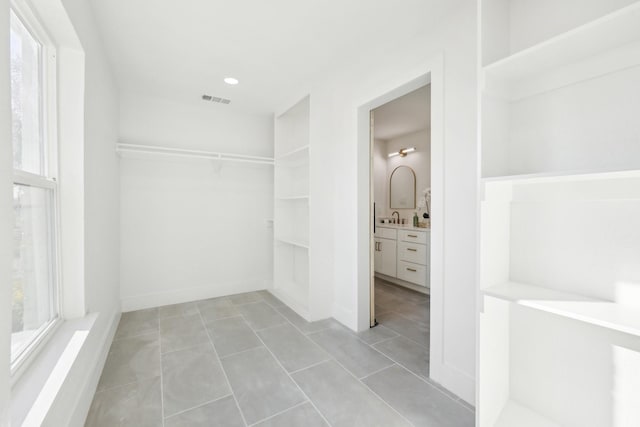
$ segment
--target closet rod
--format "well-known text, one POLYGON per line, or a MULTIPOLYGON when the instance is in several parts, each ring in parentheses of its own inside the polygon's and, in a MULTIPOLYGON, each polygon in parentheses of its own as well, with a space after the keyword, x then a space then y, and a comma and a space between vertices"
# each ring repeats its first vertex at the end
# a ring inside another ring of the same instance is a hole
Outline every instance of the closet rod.
POLYGON ((187 158, 196 158, 212 160, 231 161, 249 163, 274 165, 274 159, 268 157, 254 156, 238 154, 202 151, 148 145, 121 143, 116 143, 116 152, 120 154, 129 153, 136 153, 160 155, 187 158))

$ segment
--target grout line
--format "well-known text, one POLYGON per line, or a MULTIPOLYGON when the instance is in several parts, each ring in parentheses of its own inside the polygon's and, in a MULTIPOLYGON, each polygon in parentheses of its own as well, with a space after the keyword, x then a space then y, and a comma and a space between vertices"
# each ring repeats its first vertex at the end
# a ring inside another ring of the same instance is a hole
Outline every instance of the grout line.
MULTIPOLYGON (((367 343, 368 345, 373 347, 374 345, 381 344, 381 343, 395 339, 399 337, 404 337, 391 329, 388 330, 390 330, 397 335, 391 337, 385 338, 375 342, 367 343)), ((379 325, 377 327, 381 326, 383 325, 379 325)))
MULTIPOLYGON (((327 425, 332 426, 321 411, 317 407, 314 403, 309 397, 302 389, 299 385, 287 371, 272 351, 266 345, 260 336, 256 334, 256 335, 276 362, 293 383, 314 408, 322 418, 327 424, 327 425)), ((295 327, 289 320, 285 318, 285 319, 295 327)))
POLYGON ((393 363, 390 365, 377 370, 370 373, 358 379, 361 381, 372 376, 390 368, 397 365, 397 362, 390 358, 389 358, 393 363))
MULTIPOLYGON (((237 398, 229 380, 228 376, 224 368, 224 366, 215 347, 215 345, 209 333, 208 328, 205 327, 205 329, 211 345, 218 360, 218 362, 222 371, 228 386, 237 408, 241 416, 243 422, 246 427, 248 424, 242 411, 239 405, 237 398)), ((200 312, 200 317, 204 325, 204 320, 200 312)))
POLYGON ((168 419, 187 412, 193 410, 200 408, 207 405, 232 396, 232 392, 230 394, 201 403, 189 408, 182 410, 171 415, 167 417, 164 417, 168 419))
MULTIPOLYGON (((334 358, 333 360, 343 369, 358 382, 362 385, 377 397, 389 408, 394 412, 402 419, 406 421, 409 425, 413 426, 415 425, 411 422, 379 395, 375 392, 365 383, 361 379, 356 376, 341 363, 341 362, 334 358)), ((385 367, 384 369, 390 368, 393 364, 385 367)))
POLYGON ((297 404, 296 404, 291 407, 274 414, 269 416, 254 423, 249 426, 250 427, 254 426, 263 422, 274 418, 293 409, 308 403, 310 403, 309 399, 302 402, 297 404))
MULTIPOLYGON (((254 350, 258 349, 263 347, 263 345, 258 345, 253 347, 249 348, 236 352, 222 356, 221 357, 218 353, 218 358, 221 360, 248 352, 254 350)), ((255 331, 254 334, 255 336, 255 331)))
POLYGON ((333 357, 327 353, 328 357, 327 359, 317 362, 305 367, 289 372, 290 376, 300 372, 317 366, 327 362, 333 359, 333 357))
POLYGON ((202 316, 202 313, 197 313, 201 316, 203 323, 205 326, 214 322, 221 320, 225 320, 238 317, 241 317, 241 315, 239 314, 232 315, 210 320, 206 322, 202 316))

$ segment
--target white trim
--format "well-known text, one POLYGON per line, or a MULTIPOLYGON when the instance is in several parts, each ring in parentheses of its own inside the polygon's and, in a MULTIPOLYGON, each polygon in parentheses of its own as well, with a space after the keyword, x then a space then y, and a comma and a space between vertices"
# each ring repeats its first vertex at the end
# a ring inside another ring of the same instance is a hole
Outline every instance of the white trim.
POLYGON ((187 302, 197 301, 199 300, 267 289, 267 285, 263 279, 257 279, 248 281, 219 283, 180 289, 175 289, 158 292, 128 296, 123 297, 121 300, 122 312, 126 312, 187 302))
POLYGON ((94 361, 91 365, 92 369, 89 374, 84 376, 85 380, 81 387, 81 392, 77 394, 77 398, 70 415, 69 422, 65 425, 72 426, 82 426, 85 422, 92 402, 112 343, 120 320, 120 312, 117 312, 112 315, 107 329, 101 340, 102 344, 99 351, 95 353, 94 361))
MULTIPOLYGON (((369 191, 370 171, 369 111, 400 96, 431 82, 431 145, 432 173, 431 180, 432 196, 430 294, 431 298, 430 341, 430 378, 461 397, 468 402, 474 402, 475 379, 446 362, 444 351, 445 339, 445 319, 444 315, 445 299, 444 287, 445 279, 445 223, 446 219, 445 204, 445 173, 446 147, 444 125, 445 120, 444 79, 444 54, 438 54, 430 59, 423 74, 359 107, 358 112, 358 221, 357 235, 358 241, 357 260, 358 264, 356 325, 358 330, 364 330, 369 327, 370 259, 370 246, 372 241, 369 191)), ((340 314, 346 319, 346 313, 340 313, 334 306, 334 317, 340 314)))
POLYGON ((14 361, 12 361, 10 368, 10 383, 12 387, 15 384, 33 361, 39 353, 63 322, 59 316, 56 317, 40 327, 34 338, 18 355, 14 361))

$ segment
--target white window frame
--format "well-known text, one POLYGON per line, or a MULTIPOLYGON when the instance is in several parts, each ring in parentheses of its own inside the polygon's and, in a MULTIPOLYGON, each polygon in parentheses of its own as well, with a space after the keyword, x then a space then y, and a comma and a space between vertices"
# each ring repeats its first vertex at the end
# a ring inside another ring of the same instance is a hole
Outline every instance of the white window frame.
POLYGON ((40 327, 33 339, 15 358, 11 354, 11 381, 13 385, 62 322, 62 308, 61 294, 62 282, 60 210, 60 193, 58 183, 59 171, 57 125, 57 72, 56 49, 55 45, 31 7, 23 0, 12 0, 10 4, 11 11, 20 21, 35 40, 41 45, 40 58, 40 90, 41 94, 40 111, 41 135, 43 142, 45 168, 44 175, 40 175, 13 168, 13 184, 16 184, 51 190, 53 194, 52 213, 54 256, 52 260, 54 267, 54 288, 51 293, 53 300, 52 305, 55 315, 50 321, 40 327))

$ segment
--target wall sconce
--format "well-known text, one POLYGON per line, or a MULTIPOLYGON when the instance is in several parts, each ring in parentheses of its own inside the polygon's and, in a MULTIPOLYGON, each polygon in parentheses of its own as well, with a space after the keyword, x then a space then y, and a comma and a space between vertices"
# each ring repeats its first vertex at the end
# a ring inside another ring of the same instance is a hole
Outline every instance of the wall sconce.
POLYGON ((417 149, 414 147, 410 147, 412 148, 403 148, 396 152, 388 154, 388 157, 392 157, 397 156, 404 157, 409 153, 413 152, 417 149))

